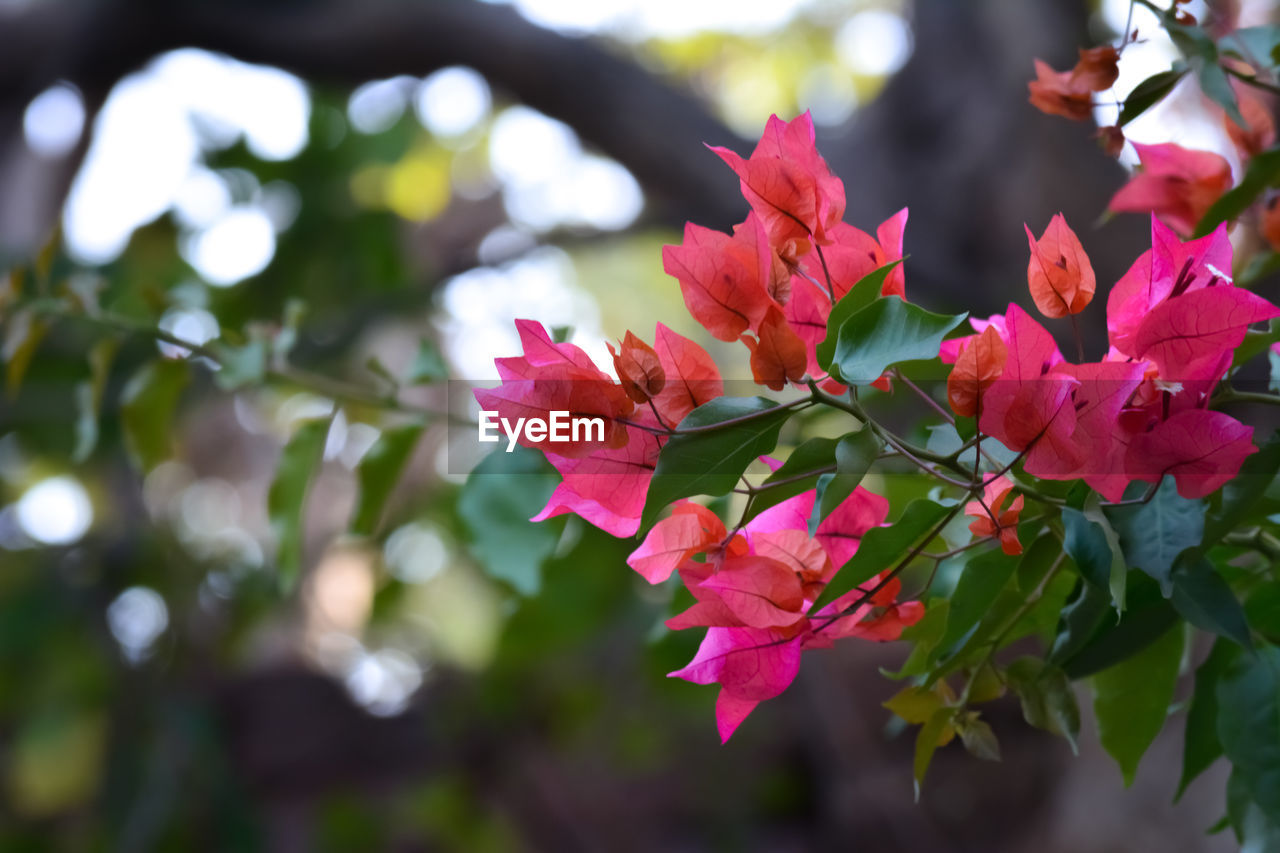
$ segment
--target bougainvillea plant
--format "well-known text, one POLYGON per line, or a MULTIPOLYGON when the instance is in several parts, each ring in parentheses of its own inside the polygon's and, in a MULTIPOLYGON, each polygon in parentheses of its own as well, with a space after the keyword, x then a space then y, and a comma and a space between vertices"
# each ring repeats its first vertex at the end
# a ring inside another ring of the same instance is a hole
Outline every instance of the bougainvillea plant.
MULTIPOLYGON (((754 382, 783 396, 728 396, 716 365, 702 347, 659 324, 650 345, 630 331, 613 351, 613 377, 575 345, 558 342, 536 321, 518 323, 524 355, 498 359, 501 387, 476 393, 480 406, 514 422, 562 411, 608 423, 594 441, 518 440, 542 451, 563 478, 537 520, 570 512, 617 536, 639 539, 627 563, 650 584, 681 583, 691 602, 665 625, 706 632, 694 658, 671 676, 718 688, 716 723, 726 742, 759 704, 787 690, 808 651, 843 641, 904 641, 909 647, 900 691, 885 705, 917 729, 914 777, 920 784, 935 750, 956 737, 979 758, 999 758, 998 736, 983 719, 981 705, 1011 692, 1019 697, 1027 722, 1076 742, 1080 717, 1073 681, 1089 684, 1101 740, 1129 781, 1176 700, 1178 674, 1194 667, 1181 790, 1219 755, 1233 762, 1228 814, 1238 833, 1280 824, 1280 587, 1277 581, 1280 444, 1236 417, 1280 396, 1240 390, 1254 359, 1276 345, 1271 324, 1280 308, 1243 285, 1230 229, 1257 220, 1267 235, 1272 210, 1250 210, 1280 174, 1269 113, 1254 91, 1274 91, 1280 29, 1237 30, 1215 39, 1176 5, 1157 12, 1187 59, 1138 86, 1121 107, 1122 126, 1192 73, 1220 112, 1246 166, 1237 182, 1222 155, 1168 144, 1134 145, 1142 165, 1109 207, 1150 216, 1150 239, 1118 282, 1099 285, 1083 242, 1062 215, 1028 230, 1027 290, 1002 313, 984 318, 936 314, 909 300, 903 250, 907 210, 893 214, 871 235, 843 221, 846 189, 817 152, 811 118, 771 119, 751 156, 711 148, 740 179, 747 217, 728 234, 691 224, 662 257, 692 316, 716 339, 745 344, 754 382), (1097 294, 1106 300, 1107 351, 1087 359, 1076 318, 1097 294), (884 395, 907 396, 917 404, 924 441, 893 430, 875 411, 884 395), (897 506, 870 486, 908 468, 927 481, 929 490, 897 506), (823 413, 836 413, 837 433, 809 434, 823 413), (1053 333, 1075 340, 1065 356, 1053 333)), ((1077 67, 1061 73, 1038 61, 1029 101, 1043 111, 1079 120, 1092 116, 1095 94, 1112 87, 1122 45, 1082 50, 1077 67)), ((1119 125, 1099 133, 1105 149, 1117 154, 1126 140, 1119 125)), ((1274 263, 1264 254, 1251 258, 1249 280, 1274 263)))

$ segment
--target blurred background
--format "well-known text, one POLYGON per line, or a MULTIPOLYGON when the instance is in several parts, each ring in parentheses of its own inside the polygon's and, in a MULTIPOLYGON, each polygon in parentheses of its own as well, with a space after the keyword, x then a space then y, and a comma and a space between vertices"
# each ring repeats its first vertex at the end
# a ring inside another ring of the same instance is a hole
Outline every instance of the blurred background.
MULTIPOLYGON (((1079 230, 1105 288, 1147 244, 1147 222, 1127 215, 1092 228, 1127 171, 1099 151, 1090 128, 1039 114, 1026 103, 1033 56, 1067 69, 1077 50, 1140 28, 1124 55, 1118 97, 1175 58, 1174 48, 1128 0, 512 0, 224 0, 0 0, 0 271, 32 260, 44 284, 76 299, 86 314, 39 325, 10 315, 3 347, 11 387, 0 414, 0 850, 547 850, 1190 851, 1231 849, 1230 836, 1203 834, 1222 815, 1223 772, 1208 774, 1171 806, 1182 741, 1175 724, 1149 753, 1130 791, 1086 730, 1079 758, 1061 741, 1025 726, 1013 699, 991 711, 1006 760, 986 765, 953 748, 938 754, 920 804, 912 804, 911 745, 879 704, 898 688, 877 672, 898 667, 902 649, 858 644, 809 657, 794 688, 759 709, 725 748, 714 734, 714 690, 664 678, 691 657, 699 637, 665 634, 671 589, 650 588, 623 564, 632 547, 574 519, 527 525, 557 480, 534 457, 503 460, 512 474, 460 494, 466 471, 450 461, 443 418, 406 432, 404 413, 448 405, 441 379, 490 380, 493 357, 518 353, 515 317, 563 328, 600 363, 627 328, 650 340, 657 320, 709 346, 728 377, 747 377, 744 349, 714 343, 691 321, 659 255, 687 220, 724 229, 746 216, 736 179, 702 143, 749 152, 769 115, 812 112, 820 149, 848 191, 848 221, 866 230, 907 205, 908 293, 927 308, 989 313, 1025 296, 1024 220, 1038 233, 1058 210, 1079 230), (405 476, 378 484, 389 500, 352 535, 361 461, 386 436, 404 436, 405 476), (287 439, 321 417, 315 479, 296 482, 292 533, 272 489, 287 439), (290 368, 239 371, 226 356, 271 346, 290 368), (301 581, 282 596, 276 571, 290 536, 301 581)), ((1176 141, 1237 156, 1192 83, 1126 129, 1138 141, 1176 141)), ((1267 22, 1272 2, 1191 3, 1202 20, 1267 22)), ((1102 306, 1095 303, 1082 325, 1102 329, 1102 306)))

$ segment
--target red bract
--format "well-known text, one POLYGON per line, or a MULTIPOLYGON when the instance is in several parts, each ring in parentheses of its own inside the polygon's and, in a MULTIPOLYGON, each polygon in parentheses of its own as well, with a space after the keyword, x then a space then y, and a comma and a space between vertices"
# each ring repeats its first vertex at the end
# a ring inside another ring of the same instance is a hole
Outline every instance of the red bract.
MULTIPOLYGON (((515 423, 516 419, 533 417, 546 420, 552 411, 570 412, 579 417, 603 417, 606 421, 605 446, 615 450, 627 444, 627 431, 616 419, 631 415, 634 405, 620 385, 593 364, 588 356, 578 347, 569 343, 556 344, 540 323, 519 319, 516 323, 524 351, 521 357, 500 358, 495 360, 503 385, 493 390, 476 390, 475 395, 482 409, 493 411, 515 423)), ((602 450, 599 441, 583 441, 556 443, 557 454, 564 457, 577 458, 602 450)), ((541 449, 539 444, 529 442, 522 433, 519 440, 522 445, 541 449)))
POLYGON ((1128 469, 1133 478, 1156 483, 1166 474, 1172 475, 1176 481, 1178 493, 1186 498, 1202 498, 1219 489, 1235 476, 1246 457, 1257 451, 1252 442, 1253 429, 1220 412, 1192 409, 1171 416, 1149 432, 1135 436, 1128 448, 1128 469))
POLYGON ((728 535, 723 522, 711 510, 685 499, 674 505, 672 515, 656 523, 640 546, 628 558, 627 563, 653 585, 665 581, 678 566, 696 553, 704 553, 716 547, 728 535))
POLYGON ((745 335, 741 338, 751 351, 750 364, 754 380, 776 391, 782 390, 788 381, 799 382, 806 374, 807 360, 805 343, 790 327, 782 312, 776 306, 770 306, 759 328, 758 340, 745 335))
POLYGON ((1092 93, 1110 88, 1118 77, 1118 51, 1109 45, 1080 51, 1077 65, 1069 72, 1057 72, 1038 58, 1034 62, 1037 79, 1028 83, 1030 103, 1043 112, 1076 120, 1087 120, 1092 114, 1092 93))
POLYGON ((1280 310, 1256 294, 1227 284, 1175 296, 1153 308, 1138 328, 1133 343, 1136 357, 1150 359, 1157 367, 1162 378, 1172 382, 1201 378, 1217 379, 1216 367, 1223 354, 1234 350, 1243 340, 1250 324, 1280 316, 1280 310))
POLYGON ((1096 279, 1089 259, 1078 238, 1066 223, 1065 219, 1060 212, 1052 218, 1041 238, 1037 241, 1029 227, 1024 225, 1030 248, 1030 258, 1027 275, 1030 292, 1038 309, 1047 317, 1058 318, 1080 313, 1091 302, 1096 286, 1096 279))
POLYGON ((735 341, 744 331, 756 329, 773 301, 770 295, 770 282, 774 275, 773 253, 760 220, 753 215, 736 228, 732 236, 690 223, 686 225, 682 245, 663 247, 663 269, 679 281, 686 306, 695 319, 719 340, 735 341))
POLYGON ((1002 375, 1008 354, 1007 349, 997 330, 989 325, 981 334, 966 340, 967 344, 959 353, 955 360, 955 366, 948 378, 947 393, 949 403, 956 414, 972 418, 978 411, 981 397, 994 382, 1002 375))
POLYGON ((660 392, 665 385, 665 373, 656 352, 649 346, 628 331, 619 351, 614 350, 613 345, 608 343, 609 352, 613 355, 614 366, 624 391, 634 402, 642 404, 646 403, 660 392))
POLYGON ((517 321, 526 355, 495 360, 504 383, 497 389, 475 392, 482 408, 496 410, 504 417, 546 417, 550 411, 569 411, 577 415, 601 415, 608 420, 607 442, 558 442, 553 445, 529 444, 543 450, 548 460, 564 477, 535 521, 571 512, 618 537, 636 534, 656 460, 666 438, 662 430, 676 425, 695 407, 723 394, 723 384, 714 363, 702 348, 659 323, 653 348, 643 347, 656 356, 664 381, 661 391, 650 400, 652 408, 636 409, 621 385, 612 381, 575 345, 554 343, 541 325, 530 321, 517 321))
POLYGON ((1019 514, 1024 504, 1024 499, 1020 494, 1005 507, 1014 486, 1008 479, 1002 476, 989 481, 984 488, 983 500, 966 503, 965 515, 975 516, 975 520, 970 525, 970 530, 975 536, 984 537, 998 536, 1003 552, 1008 555, 1022 554, 1022 547, 1017 536, 1017 526, 1019 514))
POLYGON ((841 221, 844 212, 845 198, 843 183, 833 176, 814 145, 814 126, 807 111, 789 123, 771 115, 761 139, 749 158, 745 159, 727 148, 710 146, 739 176, 743 194, 755 213, 765 224, 770 244, 786 259, 794 260, 807 252, 812 242, 827 243, 827 231, 841 221))
POLYGON ((1232 185, 1231 167, 1224 158, 1214 152, 1186 149, 1174 143, 1151 145, 1133 143, 1143 167, 1110 200, 1109 209, 1115 212, 1153 212, 1181 234, 1190 235, 1208 210, 1232 185))

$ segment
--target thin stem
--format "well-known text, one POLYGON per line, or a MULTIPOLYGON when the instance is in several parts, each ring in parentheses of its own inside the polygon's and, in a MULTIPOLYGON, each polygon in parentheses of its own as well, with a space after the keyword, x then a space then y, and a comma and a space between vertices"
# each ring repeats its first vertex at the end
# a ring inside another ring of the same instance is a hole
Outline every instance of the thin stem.
POLYGON ((824 254, 820 245, 815 240, 813 244, 820 261, 826 282, 827 290, 833 305, 837 302, 828 266, 824 254))
POLYGON ((941 417, 949 423, 955 425, 955 418, 948 412, 930 395, 905 376, 900 369, 895 368, 893 371, 894 376, 923 400, 941 417))

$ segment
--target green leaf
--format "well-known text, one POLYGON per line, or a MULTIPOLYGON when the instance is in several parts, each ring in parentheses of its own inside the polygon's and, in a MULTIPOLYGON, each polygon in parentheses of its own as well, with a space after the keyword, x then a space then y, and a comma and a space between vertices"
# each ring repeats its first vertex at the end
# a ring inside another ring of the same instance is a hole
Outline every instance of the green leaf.
POLYGON ((1062 513, 1064 532, 1064 548, 1086 580, 1097 588, 1110 591, 1113 604, 1118 612, 1123 609, 1125 591, 1126 567, 1118 536, 1109 521, 1099 508, 1097 494, 1091 492, 1082 511, 1064 506, 1062 513))
POLYGON ((1220 53, 1230 53, 1261 69, 1276 63, 1276 53, 1280 46, 1280 27, 1272 26, 1255 26, 1235 30, 1219 40, 1218 46, 1220 53))
POLYGON ((1193 552, 1187 552, 1193 555, 1189 560, 1186 553, 1177 560, 1172 576, 1173 582, 1172 604, 1182 617, 1197 627, 1233 641, 1249 649, 1252 644, 1244 610, 1231 588, 1206 558, 1193 552))
POLYGON ((76 390, 77 403, 76 444, 71 457, 72 463, 79 464, 87 460, 97 445, 99 431, 98 422, 102 399, 112 362, 119 345, 119 340, 115 338, 103 338, 94 344, 87 354, 91 378, 78 384, 76 390))
POLYGON ((1118 622, 1103 620, 1099 628, 1077 652, 1061 659, 1061 666, 1070 677, 1079 678, 1090 675, 1128 659, 1147 647, 1171 627, 1180 621, 1177 613, 1168 600, 1164 598, 1157 583, 1144 574, 1134 573, 1130 579, 1126 595, 1125 609, 1118 622))
POLYGON ((1163 726, 1172 700, 1184 644, 1184 632, 1181 626, 1175 625, 1136 655, 1093 676, 1094 708, 1101 743, 1120 767, 1126 787, 1131 785, 1141 758, 1163 726))
POLYGON ((1230 118, 1240 126, 1248 126, 1240 112, 1236 97, 1225 72, 1219 64, 1218 48, 1212 39, 1199 27, 1182 25, 1166 20, 1164 26, 1170 37, 1188 60, 1191 67, 1196 73, 1201 89, 1205 95, 1224 109, 1230 118))
POLYGON ((835 473, 822 475, 818 480, 813 512, 809 524, 809 534, 814 537, 818 526, 829 514, 854 492, 875 460, 883 445, 880 439, 870 427, 865 426, 842 437, 837 443, 834 452, 837 467, 835 473))
POLYGON ((1217 640, 1208 658, 1196 669, 1194 690, 1190 703, 1184 735, 1184 751, 1182 773, 1174 801, 1179 800, 1189 784, 1215 761, 1222 753, 1222 747, 1217 734, 1218 709, 1216 692, 1219 679, 1226 666, 1239 652, 1239 647, 1217 640))
MULTIPOLYGON (((1280 271, 1280 253, 1263 249, 1254 254, 1242 271, 1236 275, 1235 282, 1236 286, 1250 287, 1262 279, 1269 277, 1280 271)), ((1233 367, 1238 363, 1233 357, 1233 367)), ((1253 333, 1261 336, 1264 333, 1253 333)), ((1248 332, 1245 339, 1248 341, 1248 332)), ((1271 325, 1275 326, 1274 320, 1271 325)))
POLYGON ((1070 682, 1062 670, 1037 658, 1026 656, 1013 661, 1005 671, 1010 686, 1019 696, 1024 717, 1029 725, 1067 738, 1073 752, 1077 752, 1077 739, 1080 727, 1080 711, 1070 682))
POLYGON ((937 710, 921 728, 917 734, 913 767, 915 796, 918 801, 922 784, 933 756, 941 741, 952 724, 957 709, 945 707, 937 710))
POLYGON ((48 321, 30 309, 21 309, 11 314, 8 320, 3 345, 0 349, 0 356, 6 363, 6 382, 8 395, 11 400, 17 397, 27 369, 38 346, 48 329, 48 321))
POLYGON ((1144 80, 1135 87, 1128 96, 1120 113, 1117 123, 1122 126, 1136 118, 1167 95, 1187 72, 1188 68, 1180 63, 1167 71, 1158 73, 1144 80))
POLYGON ((929 312, 896 296, 882 297, 847 319, 839 326, 834 358, 829 370, 837 380, 849 385, 865 385, 876 381, 889 366, 901 361, 936 358, 945 335, 961 323, 968 315, 942 315, 929 312))
POLYGON ((147 363, 127 382, 121 394, 120 416, 126 447, 135 466, 145 473, 172 455, 173 423, 177 403, 189 379, 189 366, 184 360, 159 359, 147 363))
POLYGON ((721 397, 697 407, 681 422, 676 433, 662 449, 648 491, 642 518, 642 528, 649 528, 663 508, 678 499, 695 495, 722 495, 730 492, 748 466, 759 456, 770 452, 776 445, 780 430, 795 409, 781 407, 775 402, 762 397, 739 398, 721 397), (707 428, 723 423, 722 428, 707 428))
POLYGON ((1178 496, 1173 476, 1166 476, 1152 499, 1147 504, 1113 509, 1111 516, 1128 566, 1140 569, 1158 581, 1166 597, 1172 593, 1171 571, 1176 558, 1185 549, 1199 544, 1203 536, 1206 508, 1203 500, 1192 500, 1178 496))
POLYGON ((1234 775, 1239 775, 1242 787, 1272 822, 1280 823, 1280 649, 1267 645, 1258 648, 1256 654, 1238 654, 1229 662, 1219 677, 1216 691, 1217 707, 1217 733, 1225 755, 1234 765, 1234 775))
POLYGON ((416 385, 444 380, 448 378, 448 366, 438 347, 432 340, 424 338, 420 343, 418 352, 404 381, 408 385, 416 385))
POLYGON ((836 465, 835 448, 841 439, 827 438, 811 438, 793 450, 777 471, 770 474, 762 483, 762 487, 785 480, 792 480, 782 485, 773 487, 759 493, 751 503, 746 517, 747 521, 769 508, 815 486, 820 475, 826 473, 836 465))
POLYGON ((900 519, 890 526, 872 528, 862 538, 857 551, 837 572, 810 609, 814 612, 849 591, 897 563, 936 534, 939 523, 958 511, 959 507, 949 508, 928 500, 918 499, 910 503, 900 519))
POLYGON ((388 497, 398 481, 424 429, 424 424, 411 424, 385 430, 362 458, 356 470, 359 487, 359 495, 351 524, 351 531, 358 535, 371 536, 377 531, 388 497))
POLYGON ((1222 196, 1211 206, 1197 226, 1195 233, 1196 237, 1206 235, 1223 222, 1237 218, 1246 210, 1269 188, 1280 182, 1280 148, 1273 148, 1256 155, 1250 159, 1240 183, 1222 196))
POLYGON ((563 517, 533 524, 528 519, 543 508, 560 479, 539 451, 517 446, 514 452, 497 451, 486 456, 469 475, 458 502, 458 512, 469 534, 469 549, 490 576, 507 582, 523 595, 535 595, 541 587, 541 566, 555 550, 564 526, 563 517))
POLYGON ((1251 591, 1245 603, 1245 609, 1248 622, 1253 628, 1270 641, 1280 643, 1280 583, 1269 581, 1260 585, 1251 591))
POLYGON ((951 603, 946 629, 938 645, 938 653, 934 658, 947 658, 955 654, 968 638, 1012 576, 1019 560, 1002 552, 998 547, 984 552, 970 559, 964 568, 950 599, 951 603))
POLYGON ((900 636, 900 640, 913 644, 911 653, 901 669, 895 673, 884 673, 890 678, 899 679, 909 676, 922 675, 928 671, 930 658, 945 630, 950 604, 949 600, 944 598, 934 598, 928 602, 924 615, 919 621, 905 629, 900 636))
POLYGON ((214 374, 215 383, 223 390, 233 390, 250 385, 262 384, 267 371, 268 351, 268 343, 260 337, 253 337, 242 345, 233 345, 221 342, 210 344, 221 368, 214 374))
POLYGON ((982 760, 995 761, 1001 760, 999 743, 991 727, 984 721, 977 717, 977 711, 957 715, 955 725, 964 746, 970 754, 982 760))
POLYGON ((1248 330, 1243 341, 1235 350, 1232 361, 1232 368, 1239 367, 1265 351, 1269 350, 1270 346, 1280 340, 1280 322, 1273 319, 1268 321, 1267 328, 1261 331, 1252 329, 1248 330))
POLYGON ((816 345, 816 354, 819 365, 829 371, 835 355, 839 329, 845 321, 868 306, 880 296, 882 287, 889 274, 903 259, 899 259, 878 268, 860 279, 833 307, 828 317, 826 337, 816 345))
POLYGON ((332 420, 332 416, 303 421, 283 449, 268 494, 267 504, 270 527, 276 543, 275 560, 278 580, 282 590, 289 591, 296 582, 301 568, 306 500, 312 479, 322 464, 324 451, 332 420))
POLYGON ((1060 664, 1070 659, 1084 647, 1098 630, 1110 608, 1109 594, 1093 583, 1078 583, 1075 597, 1063 608, 1058 630, 1048 656, 1049 663, 1060 664))

